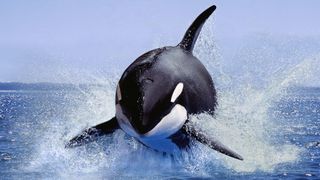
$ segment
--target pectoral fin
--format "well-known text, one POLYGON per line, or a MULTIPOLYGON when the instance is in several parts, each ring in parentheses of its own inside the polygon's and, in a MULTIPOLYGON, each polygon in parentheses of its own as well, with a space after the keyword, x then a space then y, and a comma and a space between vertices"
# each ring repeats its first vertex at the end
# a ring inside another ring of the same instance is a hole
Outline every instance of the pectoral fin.
POLYGON ((207 137, 204 133, 197 129, 197 131, 189 122, 186 126, 186 123, 183 128, 187 134, 194 138, 198 141, 205 145, 206 145, 212 149, 213 149, 221 153, 239 160, 243 160, 243 157, 230 149, 226 146, 216 139, 211 137, 207 137))
POLYGON ((65 147, 67 148, 71 148, 83 145, 96 140, 99 136, 110 134, 114 132, 115 130, 119 128, 119 126, 116 118, 114 117, 108 121, 105 122, 89 128, 85 130, 81 133, 73 138, 67 143, 65 147))

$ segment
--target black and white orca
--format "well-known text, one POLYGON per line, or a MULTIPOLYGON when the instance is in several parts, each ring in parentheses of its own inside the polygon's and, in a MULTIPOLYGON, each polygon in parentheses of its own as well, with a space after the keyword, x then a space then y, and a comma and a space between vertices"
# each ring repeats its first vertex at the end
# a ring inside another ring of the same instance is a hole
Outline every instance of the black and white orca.
POLYGON ((208 113, 213 115, 217 103, 215 87, 211 77, 202 63, 194 56, 192 52, 198 36, 202 27, 206 20, 213 12, 217 6, 211 6, 199 15, 186 32, 181 42, 176 46, 168 46, 152 50, 138 57, 125 71, 121 77, 117 86, 115 99, 116 111, 115 117, 108 121, 85 130, 79 135, 70 140, 65 147, 75 147, 86 143, 95 140, 97 136, 109 134, 113 133, 116 129, 121 129, 129 135, 134 137, 143 144, 155 150, 169 153, 173 153, 189 147, 191 137, 211 148, 236 159, 243 160, 242 157, 212 137, 208 137, 203 133, 192 126, 188 119, 190 115, 202 113, 208 113))

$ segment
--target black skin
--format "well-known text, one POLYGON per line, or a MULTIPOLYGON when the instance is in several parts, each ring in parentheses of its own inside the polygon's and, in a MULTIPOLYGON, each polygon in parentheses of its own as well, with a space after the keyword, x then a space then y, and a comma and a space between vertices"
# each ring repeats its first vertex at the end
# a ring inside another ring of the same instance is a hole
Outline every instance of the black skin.
MULTIPOLYGON (((206 112, 213 115, 217 102, 216 97, 216 93, 212 79, 205 67, 192 53, 195 43, 203 25, 208 17, 209 17, 217 7, 211 6, 199 15, 187 30, 181 42, 175 47, 166 47, 155 49, 144 54, 137 59, 126 69, 121 78, 118 85, 119 90, 116 94, 116 106, 120 105, 123 113, 127 118, 135 131, 140 134, 145 134, 155 127, 163 117, 167 115, 176 104, 182 105, 187 111, 188 115, 206 112), (178 83, 183 83, 184 87, 182 93, 174 103, 170 101, 173 92, 178 83)), ((243 160, 241 156, 234 152, 212 137, 208 137, 199 130, 194 128, 192 124, 187 123, 179 130, 168 138, 181 148, 187 148, 191 137, 213 149, 236 159, 243 160)), ((120 128, 118 122, 120 117, 114 117, 108 121, 87 129, 67 143, 66 147, 76 147, 95 140, 99 136, 109 134, 120 128)))
POLYGON ((167 115, 175 104, 179 104, 185 107, 189 115, 205 112, 213 113, 216 105, 216 92, 214 88, 213 82, 208 72, 199 60, 189 52, 178 46, 176 47, 166 47, 153 50, 141 56, 129 66, 119 81, 119 85, 122 97, 120 101, 116 100, 116 104, 120 104, 124 113, 128 118, 132 126, 141 134, 145 134, 156 126, 165 115, 167 115), (171 97, 174 90, 178 83, 183 83, 184 87, 182 93, 174 103, 170 102, 171 97))

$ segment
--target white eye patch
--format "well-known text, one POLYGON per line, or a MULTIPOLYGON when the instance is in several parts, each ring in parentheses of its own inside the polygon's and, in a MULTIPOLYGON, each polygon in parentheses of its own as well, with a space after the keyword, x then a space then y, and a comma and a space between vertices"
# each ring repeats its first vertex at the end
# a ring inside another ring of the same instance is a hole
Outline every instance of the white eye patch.
POLYGON ((183 90, 184 85, 182 84, 184 83, 178 83, 178 84, 174 90, 172 95, 171 100, 172 103, 175 102, 175 101, 181 94, 183 90))
POLYGON ((118 84, 116 92, 117 100, 120 101, 122 99, 121 92, 119 84, 118 84))

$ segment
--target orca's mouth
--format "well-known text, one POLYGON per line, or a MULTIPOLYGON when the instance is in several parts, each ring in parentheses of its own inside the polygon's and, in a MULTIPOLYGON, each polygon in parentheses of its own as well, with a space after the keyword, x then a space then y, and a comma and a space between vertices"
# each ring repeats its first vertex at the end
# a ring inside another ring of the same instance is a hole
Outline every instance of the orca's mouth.
POLYGON ((149 132, 156 127, 163 118, 164 117, 168 114, 169 114, 171 110, 175 105, 174 103, 170 103, 170 104, 164 106, 160 106, 161 108, 156 107, 150 112, 143 112, 143 109, 138 107, 140 106, 136 104, 136 106, 132 107, 128 107, 123 104, 120 102, 119 104, 122 110, 123 115, 124 114, 131 125, 138 134, 143 135, 149 132), (164 110, 163 107, 167 107, 164 110))

